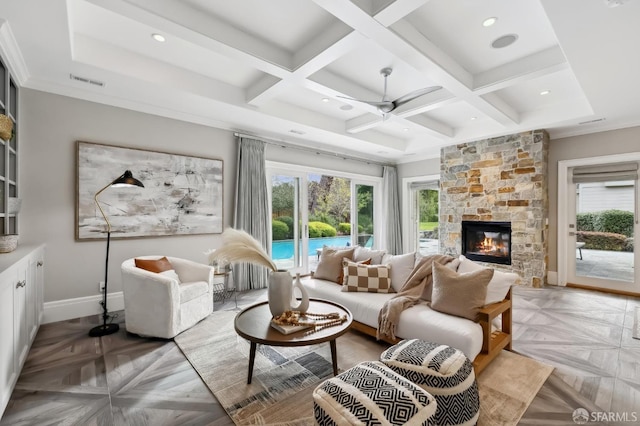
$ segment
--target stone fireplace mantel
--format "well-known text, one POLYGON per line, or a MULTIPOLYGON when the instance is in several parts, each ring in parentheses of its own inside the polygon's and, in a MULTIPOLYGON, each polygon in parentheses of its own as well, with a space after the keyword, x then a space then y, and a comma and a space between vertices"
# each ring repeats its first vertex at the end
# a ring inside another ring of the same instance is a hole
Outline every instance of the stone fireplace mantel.
POLYGON ((462 246, 461 221, 488 221, 511 222, 512 229, 511 242, 511 265, 487 264, 489 266, 516 272, 521 276, 524 285, 539 287, 546 283, 548 197, 547 186, 547 161, 550 138, 544 129, 528 132, 445 147, 441 151, 440 202, 440 252, 455 256, 461 254, 462 246))

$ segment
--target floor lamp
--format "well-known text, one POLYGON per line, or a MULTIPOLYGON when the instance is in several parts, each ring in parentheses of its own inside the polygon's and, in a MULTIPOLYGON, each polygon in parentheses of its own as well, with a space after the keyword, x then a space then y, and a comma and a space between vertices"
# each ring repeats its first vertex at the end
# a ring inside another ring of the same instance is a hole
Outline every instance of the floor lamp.
POLYGON ((110 243, 111 225, 98 200, 98 196, 109 187, 131 187, 135 186, 144 188, 144 184, 133 177, 131 171, 127 170, 123 174, 101 189, 94 195, 94 200, 107 225, 107 242, 105 266, 105 273, 103 295, 103 299, 100 303, 103 308, 103 324, 92 328, 89 332, 89 336, 94 337, 98 337, 115 333, 119 330, 119 325, 115 323, 106 324, 109 317, 107 306, 107 293, 108 273, 109 255, 110 243))

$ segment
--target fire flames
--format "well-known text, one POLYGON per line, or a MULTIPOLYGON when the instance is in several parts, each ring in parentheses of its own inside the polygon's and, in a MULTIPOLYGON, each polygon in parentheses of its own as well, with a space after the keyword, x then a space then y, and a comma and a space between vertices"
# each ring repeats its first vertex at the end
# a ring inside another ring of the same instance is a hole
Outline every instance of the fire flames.
POLYGON ((492 238, 485 238, 477 244, 477 249, 480 253, 490 255, 496 255, 501 256, 507 254, 507 249, 502 242, 492 238))

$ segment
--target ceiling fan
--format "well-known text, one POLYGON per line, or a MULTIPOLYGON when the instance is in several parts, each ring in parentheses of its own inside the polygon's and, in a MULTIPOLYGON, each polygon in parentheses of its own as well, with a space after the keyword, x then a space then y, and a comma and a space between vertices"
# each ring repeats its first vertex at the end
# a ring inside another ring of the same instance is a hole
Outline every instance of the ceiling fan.
POLYGON ((371 105, 376 107, 383 115, 383 119, 386 119, 387 115, 400 106, 414 99, 443 88, 440 86, 433 86, 420 89, 414 91, 406 94, 394 100, 387 100, 387 78, 392 72, 392 68, 387 67, 380 70, 380 74, 384 77, 384 89, 383 96, 381 101, 371 101, 361 100, 343 96, 338 96, 338 97, 371 105))

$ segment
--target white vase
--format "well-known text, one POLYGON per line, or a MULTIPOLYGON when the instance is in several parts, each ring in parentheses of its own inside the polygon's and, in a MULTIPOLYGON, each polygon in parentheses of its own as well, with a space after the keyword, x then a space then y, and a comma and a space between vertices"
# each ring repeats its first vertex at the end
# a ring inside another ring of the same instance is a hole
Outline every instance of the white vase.
POLYGON ((309 296, 307 290, 301 282, 299 273, 297 273, 295 282, 293 286, 292 297, 293 299, 291 309, 299 312, 303 314, 307 312, 309 305, 309 296), (301 299, 298 305, 294 306, 296 301, 293 292, 297 287, 300 291, 301 295, 301 299))
POLYGON ((291 301, 293 288, 292 283, 292 278, 289 272, 279 270, 279 271, 270 272, 268 282, 268 302, 271 313, 273 317, 280 315, 284 312, 291 309, 291 301))

